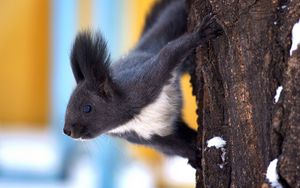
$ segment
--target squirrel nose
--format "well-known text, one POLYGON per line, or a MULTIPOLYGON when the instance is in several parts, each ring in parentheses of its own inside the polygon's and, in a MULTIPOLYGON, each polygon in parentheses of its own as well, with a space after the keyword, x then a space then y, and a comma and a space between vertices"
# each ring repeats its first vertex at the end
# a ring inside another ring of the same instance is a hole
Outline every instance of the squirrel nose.
POLYGON ((63 130, 64 134, 68 135, 66 136, 71 136, 71 132, 72 134, 71 130, 69 130, 65 128, 63 130))

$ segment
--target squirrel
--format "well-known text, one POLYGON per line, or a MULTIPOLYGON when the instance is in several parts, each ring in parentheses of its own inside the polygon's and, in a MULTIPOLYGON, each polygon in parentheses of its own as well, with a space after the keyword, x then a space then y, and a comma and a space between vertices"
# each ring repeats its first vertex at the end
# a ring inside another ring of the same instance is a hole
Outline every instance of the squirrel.
POLYGON ((77 85, 71 96, 67 107, 63 132, 67 135, 74 138, 91 139, 105 133, 114 136, 121 137, 132 143, 149 146, 167 155, 178 155, 188 159, 191 166, 196 167, 196 131, 188 127, 181 117, 182 100, 179 82, 185 58, 197 47, 220 35, 220 31, 213 26, 216 21, 212 14, 206 16, 193 33, 187 33, 187 14, 184 0, 161 0, 154 5, 146 21, 142 35, 135 48, 124 57, 115 62, 111 63, 105 40, 99 32, 83 31, 78 33, 75 39, 70 56, 71 66, 77 85))

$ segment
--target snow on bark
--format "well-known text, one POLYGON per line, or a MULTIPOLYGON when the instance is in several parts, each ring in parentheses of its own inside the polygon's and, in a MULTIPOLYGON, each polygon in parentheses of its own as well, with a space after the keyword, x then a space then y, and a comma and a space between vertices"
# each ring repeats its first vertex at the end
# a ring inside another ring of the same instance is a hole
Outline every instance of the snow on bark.
POLYGON ((270 183, 273 188, 282 188, 282 186, 278 181, 279 177, 276 169, 277 167, 278 160, 277 158, 270 162, 270 163, 267 169, 267 172, 266 177, 270 183))
POLYGON ((274 102, 277 103, 280 97, 281 91, 282 93, 283 87, 281 86, 279 86, 276 91, 276 95, 274 97, 274 102))
POLYGON ((298 22, 299 23, 297 23, 293 26, 292 33, 292 45, 290 51, 290 55, 292 55, 293 51, 295 51, 300 43, 300 18, 298 22))
POLYGON ((211 138, 211 139, 207 141, 207 147, 216 147, 217 149, 222 148, 226 145, 226 141, 224 140, 220 137, 215 137, 211 138))

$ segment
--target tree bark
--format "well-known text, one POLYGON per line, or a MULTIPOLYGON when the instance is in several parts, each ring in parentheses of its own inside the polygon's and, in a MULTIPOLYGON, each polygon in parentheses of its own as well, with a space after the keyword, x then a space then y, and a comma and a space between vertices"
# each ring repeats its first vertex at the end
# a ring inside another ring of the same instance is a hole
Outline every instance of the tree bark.
POLYGON ((215 14, 219 27, 223 28, 223 35, 210 41, 208 45, 197 49, 195 57, 195 65, 191 80, 198 103, 198 147, 201 149, 198 156, 198 162, 201 167, 196 171, 197 187, 269 187, 265 174, 269 164, 274 158, 279 158, 278 170, 281 182, 286 187, 300 187, 300 52, 299 48, 291 58, 289 52, 291 44, 291 31, 293 26, 298 20, 300 16, 300 0, 246 0, 242 1, 200 0, 188 0, 189 20, 188 27, 190 32, 200 23, 203 17, 211 12, 215 14), (219 136, 225 140, 226 144, 223 148, 207 147, 207 141, 215 136, 219 136), (277 87, 282 85, 284 89, 277 104, 274 99, 277 87))

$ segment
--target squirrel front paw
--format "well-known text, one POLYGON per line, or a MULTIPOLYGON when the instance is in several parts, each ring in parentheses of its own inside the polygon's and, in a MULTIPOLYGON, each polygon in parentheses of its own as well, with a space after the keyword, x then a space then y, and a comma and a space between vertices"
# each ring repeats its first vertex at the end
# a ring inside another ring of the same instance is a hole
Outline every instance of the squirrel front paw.
POLYGON ((223 31, 221 27, 216 21, 216 16, 213 14, 208 14, 210 15, 206 15, 203 19, 202 22, 195 27, 195 33, 198 35, 200 44, 201 43, 204 43, 223 34, 223 31))

